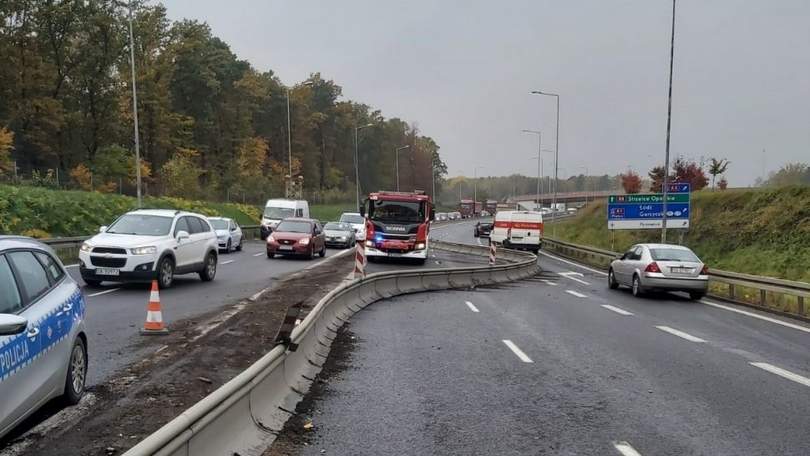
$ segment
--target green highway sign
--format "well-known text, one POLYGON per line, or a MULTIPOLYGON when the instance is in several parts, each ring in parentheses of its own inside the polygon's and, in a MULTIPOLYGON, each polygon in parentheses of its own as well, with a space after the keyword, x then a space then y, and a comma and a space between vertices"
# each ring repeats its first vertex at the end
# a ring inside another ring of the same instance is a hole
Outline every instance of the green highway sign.
MULTIPOLYGON (((662 194, 658 193, 656 194, 639 194, 613 195, 609 196, 609 203, 663 203, 663 198, 662 194)), ((690 199, 690 195, 687 193, 669 193, 667 196, 667 203, 689 203, 690 199)))

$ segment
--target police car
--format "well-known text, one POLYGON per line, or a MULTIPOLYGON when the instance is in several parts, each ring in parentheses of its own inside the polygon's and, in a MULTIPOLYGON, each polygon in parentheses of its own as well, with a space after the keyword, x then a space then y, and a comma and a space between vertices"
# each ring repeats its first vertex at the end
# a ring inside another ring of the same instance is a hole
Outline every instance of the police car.
POLYGON ((0 235, 0 437, 6 434, 24 419, 51 399, 59 397, 67 404, 76 404, 84 394, 88 363, 86 334, 84 325, 85 311, 85 300, 78 286, 65 270, 61 262, 48 246, 29 238, 0 235))

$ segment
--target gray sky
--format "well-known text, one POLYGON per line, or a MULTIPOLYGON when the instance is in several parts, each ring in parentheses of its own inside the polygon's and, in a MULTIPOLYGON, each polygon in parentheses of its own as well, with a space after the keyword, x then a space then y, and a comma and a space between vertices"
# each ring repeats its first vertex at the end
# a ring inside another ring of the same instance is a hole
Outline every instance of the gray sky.
MULTIPOLYGON (((544 148, 554 149, 554 98, 528 95, 533 88, 561 94, 560 157, 561 176, 579 173, 588 165, 590 174, 617 173, 632 167, 643 174, 664 158, 671 3, 667 0, 570 0, 471 1, 419 0, 397 1, 362 0, 284 1, 248 0, 165 0, 171 18, 195 18, 210 23, 214 33, 229 43, 236 54, 261 70, 272 69, 286 83, 298 82, 317 70, 343 87, 345 96, 378 107, 385 115, 417 123, 422 132, 436 140, 452 175, 472 175, 480 164, 479 175, 504 175, 516 172, 535 174, 536 136, 519 133, 521 129, 542 129, 544 148)), ((810 0, 680 0, 677 5, 671 153, 691 157, 724 157, 733 161, 727 174, 732 186, 744 186, 789 161, 810 161, 810 0)), ((545 154, 546 174, 552 167, 551 154, 545 154)))

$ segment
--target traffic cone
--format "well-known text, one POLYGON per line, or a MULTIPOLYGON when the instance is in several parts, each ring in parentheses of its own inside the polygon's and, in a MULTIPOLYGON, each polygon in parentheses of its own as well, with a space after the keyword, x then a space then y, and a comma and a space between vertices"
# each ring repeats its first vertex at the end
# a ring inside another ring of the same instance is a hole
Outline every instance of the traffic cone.
POLYGON ((147 314, 144 326, 140 332, 144 335, 153 335, 168 334, 168 330, 164 325, 162 315, 158 286, 157 280, 153 280, 150 294, 150 298, 147 307, 147 314))

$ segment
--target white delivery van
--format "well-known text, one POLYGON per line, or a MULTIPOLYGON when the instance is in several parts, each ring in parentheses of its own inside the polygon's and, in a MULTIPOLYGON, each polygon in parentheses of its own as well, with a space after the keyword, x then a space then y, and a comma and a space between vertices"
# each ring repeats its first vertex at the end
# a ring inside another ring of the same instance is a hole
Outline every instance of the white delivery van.
POLYGON ((266 239, 280 221, 286 218, 310 218, 309 206, 307 201, 303 200, 275 199, 271 199, 267 201, 261 221, 261 226, 260 231, 262 240, 266 239))
POLYGON ((498 211, 495 216, 494 223, 490 236, 490 240, 507 248, 529 250, 535 252, 539 251, 542 245, 543 229, 543 217, 542 213, 534 211, 498 211))

